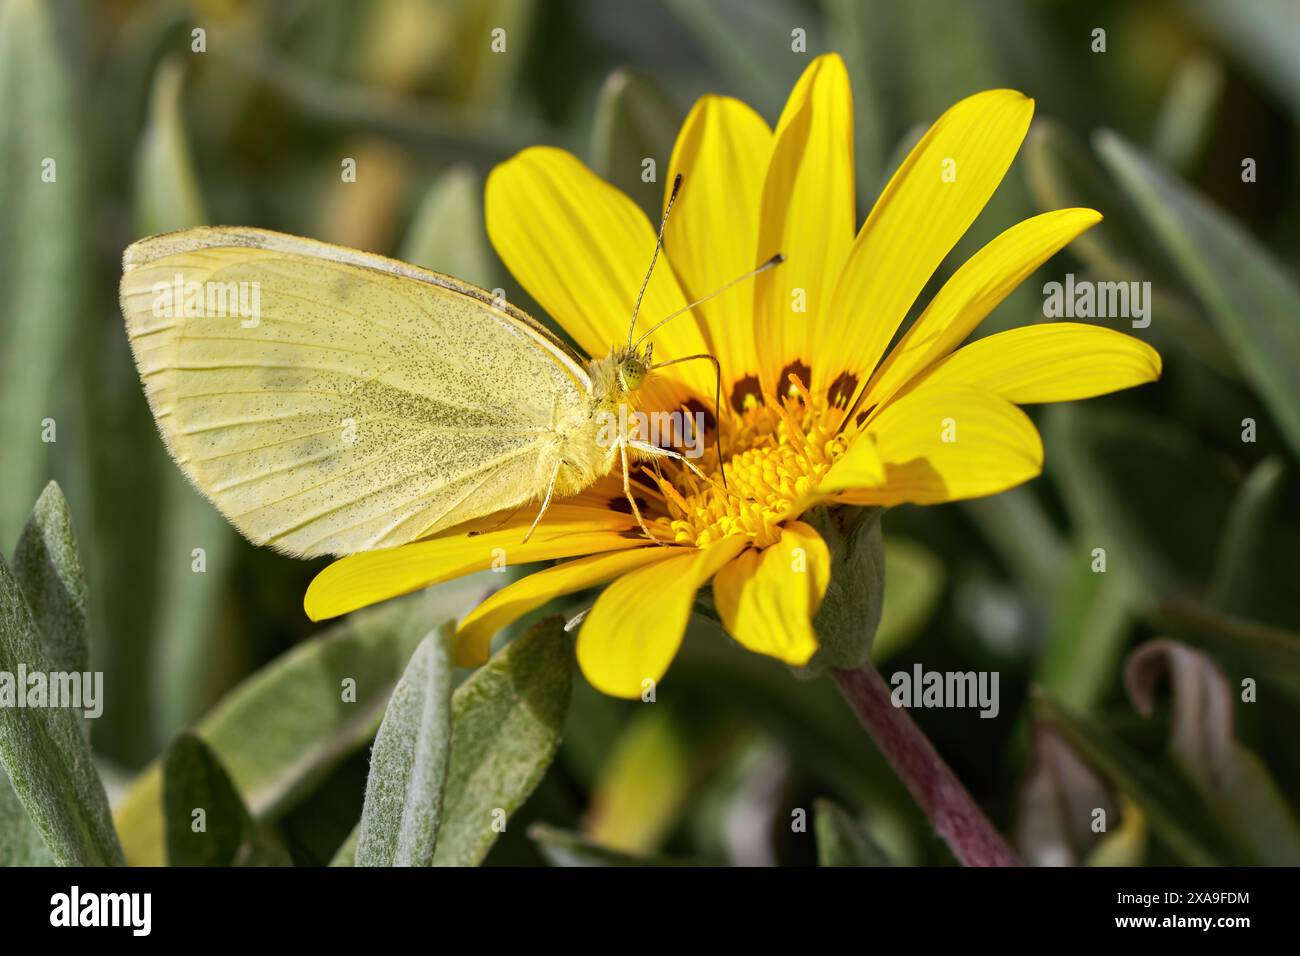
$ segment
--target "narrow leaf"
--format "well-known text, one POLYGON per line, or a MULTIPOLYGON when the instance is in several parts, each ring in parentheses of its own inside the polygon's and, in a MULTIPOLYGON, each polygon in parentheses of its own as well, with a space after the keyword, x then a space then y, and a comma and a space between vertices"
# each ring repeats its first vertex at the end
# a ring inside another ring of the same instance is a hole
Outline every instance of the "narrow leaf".
MULTIPOLYGON (((417 644, 431 625, 462 612, 468 600, 462 590, 479 584, 459 582, 457 590, 428 595, 392 602, 354 615, 300 645, 244 681, 194 728, 220 759, 255 821, 272 820, 295 804, 343 760, 370 741, 380 723, 388 696, 417 644)), ((163 858, 162 775, 156 762, 141 774, 117 808, 117 817, 128 859, 135 865, 159 865, 163 858)))
POLYGON ((251 825, 247 811, 221 763, 203 741, 192 733, 183 733, 170 744, 163 758, 163 791, 168 863, 172 866, 228 866, 234 863, 251 825))
POLYGON ((658 174, 667 171, 673 147, 684 115, 651 80, 620 69, 611 73, 602 87, 596 110, 592 140, 592 169, 637 202, 654 223, 661 218, 665 187, 658 174), (656 174, 649 182, 645 176, 647 158, 654 161, 656 174))
POLYGON ((0 559, 0 674, 13 675, 13 679, 0 679, 0 757, 14 790, 56 860, 61 865, 120 866, 124 857, 113 827, 105 792, 95 769, 79 715, 68 707, 40 706, 18 706, 10 698, 31 688, 17 686, 20 672, 49 674, 51 668, 41 649, 36 627, 27 603, 7 563, 0 559))
POLYGON ((14 551, 12 570, 31 608, 45 657, 53 670, 72 672, 89 671, 88 631, 86 605, 86 585, 67 502, 57 484, 51 481, 41 494, 14 551))
POLYGON ((438 837, 451 741, 451 675, 453 668, 449 652, 450 624, 428 635, 416 650, 391 695, 373 750, 355 856, 357 866, 431 866, 438 837))
POLYGON ((482 206, 482 182, 471 166, 462 164, 450 168, 440 176, 421 202, 406 233, 399 259, 472 283, 486 289, 494 288, 498 281, 493 258, 487 245, 482 206))
POLYGON ((1114 133, 1103 131, 1096 136, 1096 148, 1121 187, 1144 216, 1208 312, 1237 364, 1258 392, 1295 451, 1300 452, 1300 334, 1300 287, 1269 251, 1245 229, 1114 133))
POLYGON ((453 700, 453 746, 444 798, 444 811, 433 864, 441 866, 471 866, 481 863, 508 820, 540 782, 559 745, 571 693, 573 651, 563 632, 563 619, 553 618, 540 622, 498 653, 456 690, 453 700))
POLYGON ((58 45, 49 5, 38 0, 10 0, 0 6, 0 181, 6 185, 0 192, 0 449, 0 489, 0 548, 14 541, 47 473, 49 458, 58 442, 74 439, 68 423, 59 422, 67 385, 58 380, 76 330, 81 291, 88 271, 83 255, 89 218, 84 205, 86 154, 79 141, 79 104, 68 59, 58 45))

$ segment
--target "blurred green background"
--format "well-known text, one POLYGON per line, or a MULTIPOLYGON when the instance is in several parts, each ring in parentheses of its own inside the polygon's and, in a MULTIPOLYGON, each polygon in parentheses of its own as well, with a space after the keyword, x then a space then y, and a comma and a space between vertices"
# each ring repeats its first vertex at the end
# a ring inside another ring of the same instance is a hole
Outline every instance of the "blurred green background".
MULTIPOLYGON (((977 334, 1042 320, 1042 284, 1072 271, 1080 278, 1151 281, 1154 321, 1138 333, 1160 349, 1166 369, 1158 384, 1079 405, 1031 409, 1044 434, 1048 470, 1030 485, 987 500, 886 514, 887 600, 875 657, 884 674, 911 668, 1000 671, 1002 710, 993 721, 957 709, 913 714, 994 820, 1033 863, 1300 863, 1300 754, 1293 742, 1300 705, 1300 297, 1294 271, 1300 258, 1300 6, 1290 0, 1079 0, 686 0, 149 2, 0 0, 0 542, 8 555, 44 483, 56 478, 69 500, 89 583, 92 660, 106 674, 107 706, 92 735, 113 793, 242 680, 319 630, 301 612, 302 591, 319 566, 250 547, 185 483, 159 441, 130 358, 116 299, 122 248, 139 236, 206 222, 264 226, 396 256, 495 288, 532 310, 486 243, 480 200, 484 173, 523 146, 545 142, 569 148, 654 214, 664 189, 640 181, 643 156, 665 168, 677 128, 697 95, 724 91, 752 103, 771 123, 810 56, 833 50, 844 56, 854 85, 859 218, 922 129, 959 97, 1007 85, 1037 99, 1036 123, 1008 178, 939 277, 1007 226, 1040 210, 1089 204, 1107 219, 1015 292, 977 334), (357 160, 357 182, 341 182, 342 158, 357 160), (807 53, 791 52, 794 29, 806 31, 807 53), (56 159, 56 182, 41 182, 44 159, 56 159), (506 52, 489 49, 496 28, 505 28, 506 52), (1107 809, 1106 833, 1092 827, 1096 807, 1107 809)), ((705 623, 692 630, 653 708, 601 698, 578 678, 560 756, 488 862, 623 860, 605 852, 748 864, 886 859, 905 864, 952 862, 828 681, 798 682, 778 664, 741 653, 705 623)), ((265 772, 277 796, 249 805, 299 863, 326 862, 358 819, 369 729, 330 719, 290 695, 210 744, 229 765, 256 764, 266 738, 293 726, 282 762, 265 772)), ((460 613, 501 576, 438 591, 444 613, 460 613)))

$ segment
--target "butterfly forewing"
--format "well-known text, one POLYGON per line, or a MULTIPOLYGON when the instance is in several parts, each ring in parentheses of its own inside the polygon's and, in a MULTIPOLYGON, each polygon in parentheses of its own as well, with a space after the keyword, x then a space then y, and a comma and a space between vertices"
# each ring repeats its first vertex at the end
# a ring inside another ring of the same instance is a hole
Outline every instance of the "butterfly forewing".
POLYGON ((202 228, 156 237, 132 245, 125 254, 121 298, 129 336, 151 407, 170 451, 190 479, 248 538, 300 556, 335 554, 398 545, 464 521, 530 500, 537 495, 537 463, 557 408, 573 406, 591 387, 581 362, 547 330, 483 290, 393 260, 262 230, 202 228))

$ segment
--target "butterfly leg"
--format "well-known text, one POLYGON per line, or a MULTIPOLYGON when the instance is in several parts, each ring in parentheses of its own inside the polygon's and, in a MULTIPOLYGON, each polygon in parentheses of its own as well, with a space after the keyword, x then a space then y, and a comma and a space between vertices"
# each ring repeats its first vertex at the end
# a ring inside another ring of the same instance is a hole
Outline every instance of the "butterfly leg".
POLYGON ((663 458, 671 458, 679 461, 696 476, 707 484, 712 484, 711 480, 707 477, 687 458, 674 450, 643 442, 632 440, 628 443, 632 448, 654 459, 663 458))
POLYGON ((666 546, 664 542, 659 540, 648 528, 643 518, 635 498, 631 491, 629 462, 627 452, 628 442, 624 440, 619 442, 619 444, 623 474, 623 488, 633 514, 637 521, 642 531, 649 539, 662 546, 666 546))
POLYGON ((545 496, 540 509, 524 538, 522 543, 526 543, 531 537, 550 505, 555 485, 560 469, 567 463, 561 460, 557 465, 550 478, 545 496))

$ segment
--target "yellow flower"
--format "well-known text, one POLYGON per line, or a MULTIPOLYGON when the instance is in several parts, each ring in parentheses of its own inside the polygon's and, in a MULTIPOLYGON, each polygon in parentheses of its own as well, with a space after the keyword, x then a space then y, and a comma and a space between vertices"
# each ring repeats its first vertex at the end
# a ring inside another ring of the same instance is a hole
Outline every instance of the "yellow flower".
MULTIPOLYGON (((1147 344, 1106 328, 1062 322, 1019 328, 957 347, 1023 279, 1102 216, 1087 208, 1042 214, 1007 229, 957 270, 887 356, 887 347, 928 280, 986 203, 1009 167, 1030 123, 1034 102, 1014 90, 983 91, 958 103, 940 117, 893 176, 856 236, 851 94, 841 59, 824 55, 806 69, 773 130, 745 103, 710 95, 696 103, 677 138, 666 181, 682 173, 684 186, 667 225, 663 262, 649 282, 640 314, 653 319, 667 316, 781 252, 784 264, 728 291, 654 333, 655 361, 709 352, 721 361, 722 435, 729 489, 719 482, 716 442, 699 462, 708 482, 673 463, 639 472, 638 493, 653 531, 671 546, 654 545, 640 532, 615 477, 553 506, 531 539, 522 540, 532 514, 488 518, 403 547, 344 557, 319 574, 306 594, 306 611, 317 620, 507 561, 514 563, 573 558, 511 584, 484 601, 458 628, 457 662, 481 664, 498 629, 556 597, 608 584, 583 622, 576 645, 580 667, 595 688, 629 698, 663 676, 678 649, 698 591, 711 581, 717 611, 733 639, 752 651, 803 666, 819 646, 812 622, 828 586, 831 559, 827 546, 801 515, 817 504, 881 505, 936 503, 997 493, 1039 475, 1043 454, 1038 431, 1017 405, 1091 397, 1158 378, 1161 358, 1147 344)), ((491 241, 515 277, 589 355, 602 356, 622 340, 655 238, 654 228, 633 202, 561 150, 533 147, 495 168, 486 185, 486 220, 491 241)), ((710 364, 686 362, 658 372, 641 391, 655 409, 712 408, 714 380, 710 364)))

